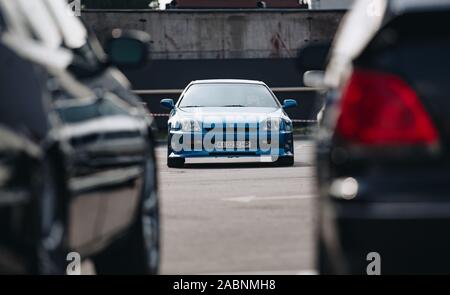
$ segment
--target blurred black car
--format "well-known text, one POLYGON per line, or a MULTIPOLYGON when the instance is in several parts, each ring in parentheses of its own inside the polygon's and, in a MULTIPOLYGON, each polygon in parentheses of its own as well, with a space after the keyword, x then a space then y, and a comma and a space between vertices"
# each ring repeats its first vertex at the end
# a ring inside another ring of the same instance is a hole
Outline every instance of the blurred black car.
POLYGON ((91 258, 98 274, 157 274, 159 264, 159 219, 157 185, 153 133, 153 121, 139 99, 131 93, 127 79, 113 66, 139 66, 148 57, 147 37, 144 33, 134 32, 125 34, 118 30, 114 32, 106 54, 78 19, 67 15, 64 1, 47 0, 21 1, 0 0, 0 250, 0 273, 64 274, 70 261, 70 252, 76 252, 84 259, 91 258))
POLYGON ((366 274, 368 268, 372 270, 373 257, 378 257, 381 274, 436 273, 450 273, 450 237, 448 233, 450 222, 450 115, 450 1, 410 1, 406 0, 378 1, 361 0, 356 3, 343 22, 332 47, 327 68, 321 79, 318 72, 305 73, 305 83, 311 86, 324 85, 325 107, 322 114, 317 147, 317 170, 319 194, 319 223, 317 239, 317 265, 320 274, 366 274))

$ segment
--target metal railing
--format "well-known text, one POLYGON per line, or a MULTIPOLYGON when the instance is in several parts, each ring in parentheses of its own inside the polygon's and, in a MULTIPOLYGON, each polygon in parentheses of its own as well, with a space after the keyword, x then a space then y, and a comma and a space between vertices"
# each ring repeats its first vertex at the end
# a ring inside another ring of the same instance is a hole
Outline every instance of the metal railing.
MULTIPOLYGON (((174 94, 181 94, 184 89, 142 89, 138 90, 134 90, 133 93, 140 95, 151 95, 174 94)), ((270 89, 274 92, 304 92, 319 91, 323 88, 301 87, 274 87, 270 89)), ((292 120, 293 123, 316 123, 317 120, 293 119, 292 120)), ((149 113, 154 117, 169 117, 169 113, 149 113)))

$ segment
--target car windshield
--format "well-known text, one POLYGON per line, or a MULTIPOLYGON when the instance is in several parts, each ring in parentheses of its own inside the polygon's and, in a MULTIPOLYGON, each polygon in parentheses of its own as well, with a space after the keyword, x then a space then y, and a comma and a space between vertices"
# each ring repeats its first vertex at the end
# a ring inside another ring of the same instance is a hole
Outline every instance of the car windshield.
POLYGON ((279 106, 275 98, 266 86, 257 84, 239 84, 223 83, 211 84, 195 84, 189 87, 182 98, 179 106, 180 108, 197 107, 254 107, 277 108, 279 106))

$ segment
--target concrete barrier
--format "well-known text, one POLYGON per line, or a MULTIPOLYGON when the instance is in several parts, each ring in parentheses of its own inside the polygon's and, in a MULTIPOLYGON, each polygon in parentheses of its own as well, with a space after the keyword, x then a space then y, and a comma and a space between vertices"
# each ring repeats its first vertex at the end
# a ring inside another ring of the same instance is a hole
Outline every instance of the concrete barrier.
POLYGON ((291 9, 278 10, 274 9, 257 10, 167 10, 163 11, 151 10, 84 10, 81 15, 87 25, 91 27, 97 34, 102 42, 108 39, 113 28, 134 29, 142 30, 149 33, 152 39, 151 54, 151 59, 200 59, 273 58, 290 58, 295 57, 297 49, 311 42, 331 41, 345 10, 321 10, 315 11, 291 9))

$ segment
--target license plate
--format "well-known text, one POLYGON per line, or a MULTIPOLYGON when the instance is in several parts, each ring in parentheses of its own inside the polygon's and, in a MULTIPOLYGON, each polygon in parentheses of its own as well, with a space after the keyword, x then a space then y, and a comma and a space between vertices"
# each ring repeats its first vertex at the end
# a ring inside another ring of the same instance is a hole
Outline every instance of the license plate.
POLYGON ((216 141, 215 146, 216 149, 240 149, 251 148, 251 142, 247 141, 216 141))

